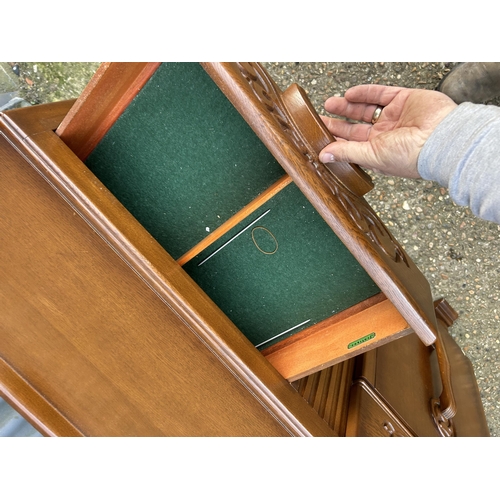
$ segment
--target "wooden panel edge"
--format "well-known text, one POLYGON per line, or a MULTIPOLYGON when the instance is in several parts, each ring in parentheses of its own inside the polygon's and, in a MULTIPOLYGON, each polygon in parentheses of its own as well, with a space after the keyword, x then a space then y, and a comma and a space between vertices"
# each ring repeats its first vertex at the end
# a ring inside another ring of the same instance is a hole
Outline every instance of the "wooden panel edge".
POLYGON ((56 130, 56 134, 64 141, 80 159, 84 160, 92 151, 149 79, 161 63, 122 63, 103 63, 98 69, 72 108, 56 130))
POLYGON ((58 411, 8 364, 4 359, 0 358, 0 395, 34 427, 42 434, 46 436, 80 437, 84 435, 81 431, 72 424, 58 411))
POLYGON ((347 361, 325 369, 298 380, 294 383, 299 393, 318 413, 339 436, 344 436, 347 423, 348 410, 350 394, 350 390, 353 378, 355 360, 352 358, 347 361))
POLYGON ((295 334, 294 335, 276 343, 269 347, 261 350, 266 355, 273 353, 287 347, 295 342, 304 340, 308 336, 313 335, 320 329, 329 328, 343 320, 348 319, 354 315, 364 311, 379 303, 388 300, 383 293, 377 293, 377 294, 354 305, 312 326, 306 328, 300 332, 295 334))
POLYGON ((392 303, 384 297, 381 301, 378 295, 376 300, 368 300, 352 308, 351 314, 341 314, 338 318, 334 316, 305 330, 302 335, 293 336, 283 342, 262 351, 267 360, 289 381, 293 381, 382 345, 388 342, 404 336, 412 332, 411 328, 392 303))
MULTIPOLYGON (((362 403, 363 396, 368 397, 370 402, 375 406, 397 425, 397 431, 401 432, 401 437, 417 437, 417 435, 404 419, 398 414, 379 392, 375 389, 364 379, 359 379, 354 382, 351 389, 351 393, 346 430, 346 437, 356 437, 360 436, 360 429, 363 428, 363 421, 366 417, 362 403)), ((387 437, 391 436, 388 432, 387 437)))
POLYGON ((41 133, 49 130, 52 131, 57 128, 76 101, 74 100, 68 100, 19 108, 0 113, 0 119, 7 124, 10 130, 21 140, 37 133, 41 133))

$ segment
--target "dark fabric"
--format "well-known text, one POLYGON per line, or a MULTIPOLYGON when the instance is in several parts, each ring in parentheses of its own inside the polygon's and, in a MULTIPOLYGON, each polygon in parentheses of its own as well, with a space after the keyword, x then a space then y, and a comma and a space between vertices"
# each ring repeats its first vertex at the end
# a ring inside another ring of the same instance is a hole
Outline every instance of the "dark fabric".
MULTIPOLYGON (((174 258, 178 258, 285 174, 281 167, 199 64, 169 63, 161 66, 87 160, 87 165, 152 235, 174 258)), ((377 287, 304 196, 294 185, 290 185, 184 268, 189 273, 254 344, 258 345, 303 322, 309 321, 261 347, 266 347, 279 340, 351 306, 379 292, 377 287), (271 211, 200 267, 200 262, 267 210, 271 211)))
POLYGON ((291 184, 230 232, 197 257, 185 265, 185 269, 253 343, 258 346, 264 342, 306 321, 303 325, 261 346, 266 347, 378 293, 379 289, 339 239, 296 186, 291 184), (198 265, 246 227, 248 228, 204 263, 198 265), (248 225, 269 210, 269 212, 251 226, 248 225))
POLYGON ((161 66, 88 158, 86 164, 173 257, 178 258, 286 173, 199 64, 195 63, 168 63, 161 66))

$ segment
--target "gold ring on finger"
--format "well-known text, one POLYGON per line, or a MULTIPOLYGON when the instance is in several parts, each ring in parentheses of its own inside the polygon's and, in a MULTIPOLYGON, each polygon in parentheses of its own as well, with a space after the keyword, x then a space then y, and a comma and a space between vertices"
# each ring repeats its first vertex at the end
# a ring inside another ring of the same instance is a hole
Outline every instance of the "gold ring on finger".
POLYGON ((379 106, 377 106, 373 114, 371 121, 372 124, 375 124, 378 120, 380 117, 383 110, 383 107, 379 106))

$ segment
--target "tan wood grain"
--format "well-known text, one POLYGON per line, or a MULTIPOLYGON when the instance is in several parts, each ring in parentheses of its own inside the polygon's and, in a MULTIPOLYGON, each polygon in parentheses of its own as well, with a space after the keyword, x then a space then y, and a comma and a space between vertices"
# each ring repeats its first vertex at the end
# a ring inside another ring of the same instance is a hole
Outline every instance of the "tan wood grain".
POLYGON ((381 294, 336 315, 331 317, 291 337, 262 351, 267 360, 287 379, 293 381, 361 353, 379 346, 408 334, 412 332, 408 324, 391 302, 381 294), (355 347, 349 348, 350 343, 360 339, 372 333, 376 333, 374 338, 355 347))
MULTIPOLYGON (((0 278, 2 301, 0 352, 8 364, 86 435, 332 435, 333 431, 325 424, 169 256, 97 180, 53 132, 39 133, 20 142, 5 129, 11 145, 2 140, 2 229, 0 278), (30 163, 15 151, 17 147, 30 163)), ((29 410, 36 415, 39 407, 29 410)))
POLYGON ((345 435, 351 386, 354 366, 354 358, 322 370, 299 380, 294 383, 298 391, 328 424, 333 429, 341 436, 345 435))

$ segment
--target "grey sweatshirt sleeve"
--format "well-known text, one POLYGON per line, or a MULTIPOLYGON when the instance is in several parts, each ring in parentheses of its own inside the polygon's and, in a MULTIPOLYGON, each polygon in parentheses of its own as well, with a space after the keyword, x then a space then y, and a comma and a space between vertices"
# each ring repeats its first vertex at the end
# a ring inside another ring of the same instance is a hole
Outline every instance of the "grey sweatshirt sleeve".
POLYGON ((495 106, 464 103, 458 106, 439 124, 424 145, 418 159, 418 170, 421 177, 425 179, 435 181, 448 189, 450 196, 457 204, 469 206, 474 214, 480 218, 500 224, 500 108, 495 106))

